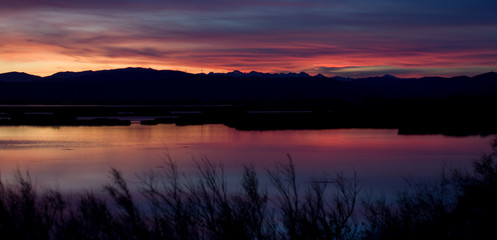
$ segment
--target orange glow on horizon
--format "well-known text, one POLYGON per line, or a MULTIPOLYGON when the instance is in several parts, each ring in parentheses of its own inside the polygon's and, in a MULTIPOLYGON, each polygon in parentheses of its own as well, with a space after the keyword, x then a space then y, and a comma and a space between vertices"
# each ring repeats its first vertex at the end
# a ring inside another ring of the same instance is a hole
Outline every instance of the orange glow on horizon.
POLYGON ((427 10, 426 5, 407 1, 380 0, 376 5, 366 1, 336 3, 332 1, 297 1, 290 4, 282 1, 238 1, 231 3, 214 0, 208 3, 203 1, 128 1, 116 4, 117 1, 67 1, 61 4, 59 0, 24 0, 20 1, 0 1, 0 73, 15 71, 45 76, 64 71, 97 70, 132 67, 177 70, 193 73, 208 72, 254 71, 271 73, 290 72, 306 72, 312 75, 320 73, 326 76, 361 77, 379 76, 387 74, 403 77, 473 75, 497 70, 497 41, 494 3, 486 2, 481 4, 453 3, 449 5, 441 0, 427 10))
MULTIPOLYGON (((407 57, 403 55, 387 55, 383 56, 372 53, 347 53, 332 55, 325 54, 309 57, 295 55, 287 57, 278 55, 250 53, 238 53, 229 49, 223 51, 214 48, 210 50, 200 50, 203 46, 192 44, 173 42, 165 47, 155 42, 136 42, 113 45, 102 49, 84 45, 70 48, 23 40, 15 37, 10 37, 5 40, 0 40, 0 73, 15 71, 41 76, 48 76, 58 72, 70 71, 105 70, 118 68, 135 67, 151 68, 159 70, 177 70, 191 73, 228 72, 235 70, 246 72, 254 71, 271 73, 290 72, 300 72, 304 71, 312 75, 320 73, 329 77, 340 75, 350 76, 363 75, 375 76, 389 74, 401 77, 420 77, 434 75, 449 77, 464 74, 477 74, 486 72, 496 69, 482 61, 473 60, 478 65, 472 66, 461 63, 459 59, 470 59, 473 54, 484 54, 479 52, 439 53, 417 53, 407 57), (146 52, 150 50, 140 48, 141 45, 153 46, 163 52, 146 52)), ((277 51, 293 52, 290 46, 285 46, 277 51)), ((294 51, 308 50, 304 47, 296 47, 294 51)), ((497 51, 493 53, 485 53, 497 55, 497 51)))

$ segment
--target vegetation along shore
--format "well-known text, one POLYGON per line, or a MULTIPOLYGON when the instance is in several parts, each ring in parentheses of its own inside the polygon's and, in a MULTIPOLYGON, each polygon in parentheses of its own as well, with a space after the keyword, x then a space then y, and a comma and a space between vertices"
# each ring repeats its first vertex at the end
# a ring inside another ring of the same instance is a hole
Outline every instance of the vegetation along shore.
POLYGON ((222 168, 205 159, 197 163, 198 178, 189 178, 182 174, 173 161, 169 160, 167 168, 138 176, 138 193, 131 189, 119 170, 111 169, 109 183, 103 187, 104 195, 94 191, 86 191, 70 196, 65 195, 56 189, 42 188, 33 183, 29 174, 18 171, 14 183, 10 184, 2 181, 0 185, 0 233, 3 239, 493 239, 497 234, 495 227, 497 210, 497 138, 492 141, 493 151, 473 163, 473 168, 467 171, 459 169, 446 169, 436 183, 408 182, 392 200, 374 195, 362 198, 360 192, 365 191, 355 176, 346 176, 340 173, 333 176, 310 179, 304 189, 297 183, 295 167, 289 155, 288 162, 280 164, 266 172, 271 181, 273 190, 269 192, 266 187, 259 184, 259 173, 252 167, 245 167, 238 191, 228 191, 226 179, 222 168))

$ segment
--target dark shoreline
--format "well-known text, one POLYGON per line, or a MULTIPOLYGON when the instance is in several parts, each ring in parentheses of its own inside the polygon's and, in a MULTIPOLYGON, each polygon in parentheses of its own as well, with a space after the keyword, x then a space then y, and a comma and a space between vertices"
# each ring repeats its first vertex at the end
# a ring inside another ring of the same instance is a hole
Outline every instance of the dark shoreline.
POLYGON ((14 81, 10 75, 0 74, 0 113, 0 125, 41 125, 45 126, 82 125, 128 125, 132 123, 118 119, 148 117, 141 123, 146 125, 163 124, 189 125, 208 124, 221 124, 241 130, 320 129, 355 128, 378 128, 399 129, 399 134, 441 134, 453 136, 486 135, 497 133, 494 117, 497 107, 497 73, 489 72, 471 77, 461 76, 448 78, 430 77, 403 79, 389 76, 353 79, 333 78, 303 74, 265 74, 252 72, 247 74, 236 72, 225 74, 191 74, 175 71, 161 71, 139 68, 128 68, 92 72, 60 73, 47 77, 34 79, 24 73, 14 81))
POLYGON ((0 105, 0 125, 17 126, 21 125, 44 126, 124 126, 131 125, 131 120, 123 120, 127 118, 153 117, 155 119, 142 120, 141 124, 145 125, 168 124, 175 124, 179 126, 209 124, 222 124, 238 130, 253 130, 257 131, 272 130, 328 129, 359 128, 384 129, 398 129, 400 134, 410 135, 433 134, 441 134, 449 136, 465 136, 476 135, 485 136, 497 133, 497 126, 493 120, 493 111, 483 108, 457 108, 453 107, 407 108, 401 109, 394 107, 387 107, 365 106, 333 109, 329 106, 288 104, 286 105, 0 105))

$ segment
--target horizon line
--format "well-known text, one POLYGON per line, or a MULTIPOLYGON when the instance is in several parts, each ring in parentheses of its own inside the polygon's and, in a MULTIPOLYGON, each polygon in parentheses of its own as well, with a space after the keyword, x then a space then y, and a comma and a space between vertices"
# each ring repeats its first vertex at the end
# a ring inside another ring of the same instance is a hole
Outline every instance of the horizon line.
POLYGON ((374 78, 378 78, 391 76, 400 79, 416 79, 430 77, 452 78, 455 77, 473 77, 484 74, 489 73, 496 73, 492 70, 486 72, 482 72, 474 75, 458 75, 456 74, 448 76, 436 75, 424 75, 417 77, 399 77, 394 74, 386 72, 382 74, 376 75, 373 74, 368 76, 358 76, 356 77, 324 74, 319 72, 314 74, 307 73, 306 71, 296 72, 287 71, 279 72, 262 72, 253 70, 249 71, 242 71, 235 69, 231 71, 227 71, 215 72, 211 71, 207 73, 202 72, 192 72, 183 70, 175 69, 158 69, 150 67, 136 67, 130 66, 128 67, 123 67, 100 69, 96 70, 90 69, 86 70, 74 71, 69 70, 67 71, 59 71, 49 75, 39 75, 21 71, 12 71, 0 73, 0 75, 12 73, 28 74, 29 75, 44 78, 52 76, 56 74, 63 73, 73 73, 94 72, 111 71, 115 70, 138 69, 146 69, 156 71, 170 71, 181 72, 194 75, 206 75, 215 74, 224 75, 232 73, 239 73, 245 75, 252 73, 255 73, 273 75, 306 74, 310 77, 319 77, 320 75, 327 78, 336 78, 353 79, 374 78))

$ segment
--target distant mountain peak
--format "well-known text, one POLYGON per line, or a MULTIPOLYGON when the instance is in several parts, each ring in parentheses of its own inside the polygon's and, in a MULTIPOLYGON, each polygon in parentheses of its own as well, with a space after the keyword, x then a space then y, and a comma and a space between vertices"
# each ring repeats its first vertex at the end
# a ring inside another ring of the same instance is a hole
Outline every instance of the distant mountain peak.
MULTIPOLYGON (((226 73, 217 73, 211 72, 207 75, 216 76, 228 76, 232 77, 251 78, 305 78, 310 77, 312 76, 305 72, 296 73, 292 72, 284 73, 266 73, 254 71, 248 72, 249 73, 242 72, 238 70, 234 70, 234 71, 226 73)), ((320 74, 320 77, 326 77, 324 76, 320 74)))
POLYGON ((496 79, 497 81, 497 73, 493 71, 489 72, 481 74, 474 76, 474 78, 481 78, 496 79))
POLYGON ((316 75, 315 76, 315 77, 320 78, 328 78, 320 73, 316 75))
POLYGON ((6 73, 0 74, 0 82, 10 82, 14 83, 25 82, 37 81, 36 80, 42 79, 42 77, 25 73, 23 72, 10 72, 6 73))
POLYGON ((89 70, 87 71, 77 72, 67 71, 63 72, 59 72, 47 77, 49 79, 54 79, 56 80, 61 79, 65 79, 70 78, 76 76, 88 75, 96 72, 89 70))
POLYGON ((304 72, 300 72, 298 75, 301 77, 309 77, 310 75, 308 73, 304 72))
POLYGON ((400 79, 399 78, 393 75, 389 74, 385 74, 385 75, 381 77, 383 78, 396 79, 400 79))

